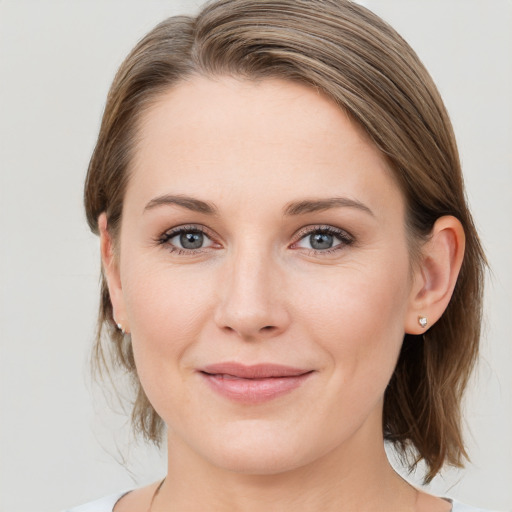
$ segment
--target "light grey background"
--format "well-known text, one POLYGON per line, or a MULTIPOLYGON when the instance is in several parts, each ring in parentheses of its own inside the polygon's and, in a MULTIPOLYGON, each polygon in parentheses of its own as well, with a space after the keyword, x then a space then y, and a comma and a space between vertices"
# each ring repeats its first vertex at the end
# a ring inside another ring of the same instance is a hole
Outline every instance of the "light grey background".
MULTIPOLYGON (((121 60, 138 39, 164 17, 194 10, 201 0, 146 0, 100 1, 0 0, 0 472, 0 512, 50 512, 119 490, 146 483, 164 475, 165 460, 157 452, 132 443, 124 415, 109 411, 102 395, 89 379, 87 361, 95 324, 98 286, 98 242, 87 230, 81 205, 83 179, 98 129, 107 89, 121 60)), ((365 3, 394 25, 419 53, 437 82, 448 106, 458 137, 470 202, 494 273, 487 286, 485 335, 482 344, 482 361, 467 401, 468 443, 473 463, 464 471, 448 471, 434 482, 433 491, 498 510, 512 510, 512 371, 511 319, 512 311, 512 4, 511 0, 369 0, 365 3)))

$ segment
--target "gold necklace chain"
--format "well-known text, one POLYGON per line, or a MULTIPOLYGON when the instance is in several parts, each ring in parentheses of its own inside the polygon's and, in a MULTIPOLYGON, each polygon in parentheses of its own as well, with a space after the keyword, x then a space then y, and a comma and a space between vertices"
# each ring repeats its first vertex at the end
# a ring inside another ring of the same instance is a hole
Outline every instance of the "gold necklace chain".
MULTIPOLYGON (((165 476, 162 481, 159 484, 153 493, 147 512, 152 512, 152 508, 154 503, 154 501, 165 481, 165 476)), ((415 504, 416 504, 419 497, 419 492, 416 488, 415 491, 415 504)), ((415 510, 415 505, 413 505, 413 509, 411 510, 415 510)), ((403 494, 403 491, 400 491, 399 494, 403 494)))
POLYGON ((165 476, 163 479, 157 487, 153 494, 151 498, 150 504, 147 512, 152 512, 152 509, 154 501, 160 490, 165 481, 165 476))

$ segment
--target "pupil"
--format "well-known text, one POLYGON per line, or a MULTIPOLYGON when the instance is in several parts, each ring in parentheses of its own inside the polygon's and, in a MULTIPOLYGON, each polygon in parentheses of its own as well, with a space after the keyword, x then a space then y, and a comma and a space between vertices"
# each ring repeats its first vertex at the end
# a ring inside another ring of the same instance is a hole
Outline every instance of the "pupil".
POLYGON ((200 248, 203 244, 203 234, 200 232, 188 232, 180 234, 180 242, 183 248, 190 249, 196 249, 200 248))
POLYGON ((328 249, 332 247, 333 243, 333 235, 325 233, 317 233, 310 236, 310 243, 313 249, 328 249))

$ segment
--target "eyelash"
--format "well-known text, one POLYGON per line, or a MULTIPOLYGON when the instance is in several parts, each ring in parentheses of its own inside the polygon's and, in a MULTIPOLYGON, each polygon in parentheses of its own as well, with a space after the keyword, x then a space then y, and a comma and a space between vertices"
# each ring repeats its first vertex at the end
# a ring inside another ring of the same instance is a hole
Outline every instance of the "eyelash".
POLYGON ((328 249, 321 250, 315 249, 307 249, 310 254, 319 255, 328 255, 338 251, 343 250, 344 247, 352 245, 355 241, 354 237, 344 230, 327 225, 316 225, 303 228, 296 234, 296 240, 292 245, 292 246, 297 244, 304 239, 309 236, 316 233, 330 235, 338 239, 341 243, 338 244, 328 249))
POLYGON ((187 249, 183 249, 170 244, 169 241, 173 238, 184 233, 200 233, 204 235, 209 239, 213 241, 213 238, 205 228, 199 225, 188 225, 177 227, 165 232, 156 240, 159 245, 167 245, 167 249, 172 253, 180 255, 189 255, 202 253, 209 248, 187 249))
MULTIPOLYGON (((331 235, 336 238, 341 242, 333 247, 324 250, 301 248, 315 255, 328 255, 343 249, 344 247, 352 245, 355 241, 354 237, 344 230, 327 225, 316 225, 303 228, 295 235, 296 241, 291 244, 291 248, 307 237, 315 233, 331 235)), ((167 245, 167 249, 172 253, 179 255, 191 255, 200 254, 210 247, 194 249, 183 249, 170 244, 169 241, 173 238, 184 233, 202 233, 215 244, 213 237, 203 226, 197 225, 187 225, 174 228, 163 233, 156 241, 159 245, 167 245)))

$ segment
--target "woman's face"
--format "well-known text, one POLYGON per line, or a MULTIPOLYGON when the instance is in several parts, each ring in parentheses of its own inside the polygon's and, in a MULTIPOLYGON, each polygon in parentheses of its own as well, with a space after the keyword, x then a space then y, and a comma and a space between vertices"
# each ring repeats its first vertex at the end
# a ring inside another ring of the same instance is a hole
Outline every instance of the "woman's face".
POLYGON ((382 405, 384 391, 394 369, 405 331, 412 315, 411 298, 415 294, 406 236, 403 197, 384 159, 354 123, 327 98, 305 86, 278 80, 254 82, 224 78, 212 80, 196 77, 164 94, 144 116, 123 210, 118 267, 107 269, 116 317, 131 334, 138 373, 147 396, 168 427, 169 442, 177 453, 236 472, 269 474, 303 466, 326 456, 353 450, 370 450, 382 445, 382 405))

